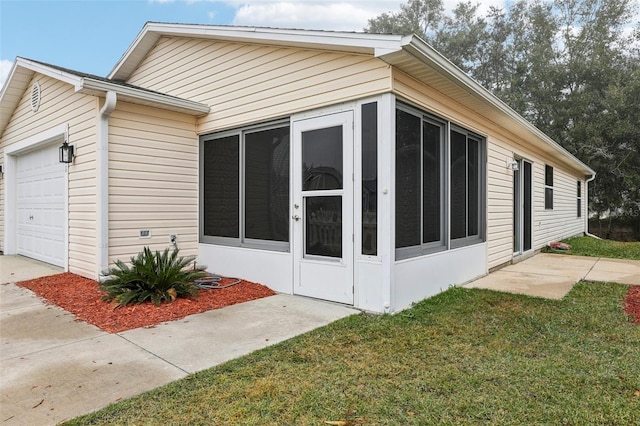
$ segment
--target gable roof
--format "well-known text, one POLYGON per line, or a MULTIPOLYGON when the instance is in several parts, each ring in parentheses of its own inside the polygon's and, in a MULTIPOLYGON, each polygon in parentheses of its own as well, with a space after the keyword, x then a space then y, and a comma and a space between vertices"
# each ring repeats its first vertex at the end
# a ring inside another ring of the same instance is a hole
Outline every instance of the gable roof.
POLYGON ((0 93, 0 134, 1 136, 21 98, 36 72, 64 82, 74 86, 76 92, 103 97, 110 91, 115 92, 120 100, 137 104, 151 106, 197 116, 207 114, 210 110, 209 106, 201 103, 176 97, 125 83, 33 60, 17 57, 8 78, 0 93))
POLYGON ((320 49, 348 53, 369 54, 389 64, 475 111, 489 120, 517 135, 585 175, 595 175, 594 171, 533 125, 502 101, 474 80, 416 35, 381 34, 266 28, 147 22, 134 41, 109 74, 110 79, 126 81, 161 37, 185 37, 242 43, 263 44, 310 49, 320 49))

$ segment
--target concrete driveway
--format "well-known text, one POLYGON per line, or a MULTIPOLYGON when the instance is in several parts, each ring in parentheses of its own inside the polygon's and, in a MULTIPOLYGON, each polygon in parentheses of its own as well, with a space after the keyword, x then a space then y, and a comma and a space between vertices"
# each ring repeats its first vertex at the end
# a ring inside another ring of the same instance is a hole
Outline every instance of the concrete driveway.
POLYGON ((277 295, 187 317, 181 320, 161 324, 153 328, 143 328, 112 334, 84 322, 76 322, 73 315, 55 306, 47 305, 30 291, 16 286, 14 282, 62 272, 57 268, 17 256, 0 256, 0 423, 4 425, 54 425, 64 420, 88 413, 194 373, 306 332, 360 312, 344 306, 295 296, 277 295))
MULTIPOLYGON (((153 328, 142 328, 114 334, 107 333, 87 323, 75 321, 73 315, 55 306, 47 305, 30 291, 16 286, 14 282, 62 272, 59 268, 17 256, 0 256, 0 422, 4 425, 47 425, 88 413, 199 371, 306 332, 339 319, 360 312, 344 306, 295 296, 278 295, 190 316, 181 320, 161 324, 153 328)), ((579 279, 640 284, 640 261, 631 261, 548 254, 539 254, 519 263, 503 268, 465 286, 521 293, 539 297, 562 298, 579 279)))
POLYGON ((640 285, 640 261, 565 255, 559 254, 540 253, 521 262, 503 268, 484 277, 463 285, 468 288, 482 288, 556 299, 561 299, 571 290, 575 283, 581 280, 612 282, 633 285, 640 285))

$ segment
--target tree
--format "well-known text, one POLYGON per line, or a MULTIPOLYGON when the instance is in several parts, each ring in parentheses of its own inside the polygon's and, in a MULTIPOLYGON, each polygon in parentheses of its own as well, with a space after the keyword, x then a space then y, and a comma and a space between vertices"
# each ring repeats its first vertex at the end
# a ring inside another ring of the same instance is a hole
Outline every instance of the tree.
POLYGON ((369 21, 368 32, 416 33, 441 52, 456 65, 595 170, 598 176, 590 192, 590 207, 597 216, 624 216, 632 222, 640 238, 640 24, 635 21, 636 29, 631 35, 628 30, 638 6, 634 0, 517 0, 504 9, 492 7, 484 17, 479 15, 478 5, 462 1, 451 13, 445 13, 442 0, 409 0, 398 13, 384 14, 369 21))

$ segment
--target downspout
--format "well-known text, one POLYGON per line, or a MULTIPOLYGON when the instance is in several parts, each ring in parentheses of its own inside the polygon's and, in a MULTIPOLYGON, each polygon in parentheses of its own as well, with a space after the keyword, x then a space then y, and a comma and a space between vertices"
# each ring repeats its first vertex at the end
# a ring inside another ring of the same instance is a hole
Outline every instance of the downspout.
POLYGON ((111 91, 106 91, 105 102, 99 112, 98 129, 97 154, 97 258, 98 276, 100 280, 106 278, 109 262, 109 185, 108 181, 109 175, 109 119, 116 106, 117 100, 116 92, 111 91))
POLYGON ((598 239, 602 239, 601 238, 593 234, 589 233, 589 203, 588 192, 589 182, 591 182, 595 180, 596 174, 594 173, 590 178, 586 180, 585 185, 586 208, 585 217, 585 223, 586 221, 585 230, 586 230, 585 235, 591 237, 598 239))

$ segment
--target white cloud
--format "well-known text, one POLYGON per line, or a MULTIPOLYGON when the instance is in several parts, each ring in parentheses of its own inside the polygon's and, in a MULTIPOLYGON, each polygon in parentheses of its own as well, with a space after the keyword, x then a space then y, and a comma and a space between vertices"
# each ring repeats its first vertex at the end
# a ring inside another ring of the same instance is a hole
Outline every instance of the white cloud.
MULTIPOLYGON (((348 1, 324 0, 277 1, 271 0, 255 0, 251 1, 233 0, 226 0, 228 5, 236 8, 236 14, 232 24, 243 26, 253 26, 306 29, 357 31, 362 31, 368 24, 368 20, 376 17, 383 13, 396 12, 400 11, 400 5, 407 2, 407 0, 381 0, 377 1, 355 0, 348 1)), ((482 0, 479 9, 479 16, 485 16, 491 6, 504 7, 507 0, 482 0)), ((452 11, 461 0, 444 0, 444 6, 447 11, 452 11)))
POLYGON ((0 88, 2 88, 4 84, 8 77, 13 65, 13 61, 7 60, 2 59, 1 61, 0 59, 0 88))
POLYGON ((397 11, 402 1, 397 0, 378 1, 301 1, 297 2, 287 1, 249 1, 245 2, 229 1, 227 3, 237 8, 235 17, 232 25, 304 29, 360 31, 368 24, 368 20, 384 12, 397 11))

